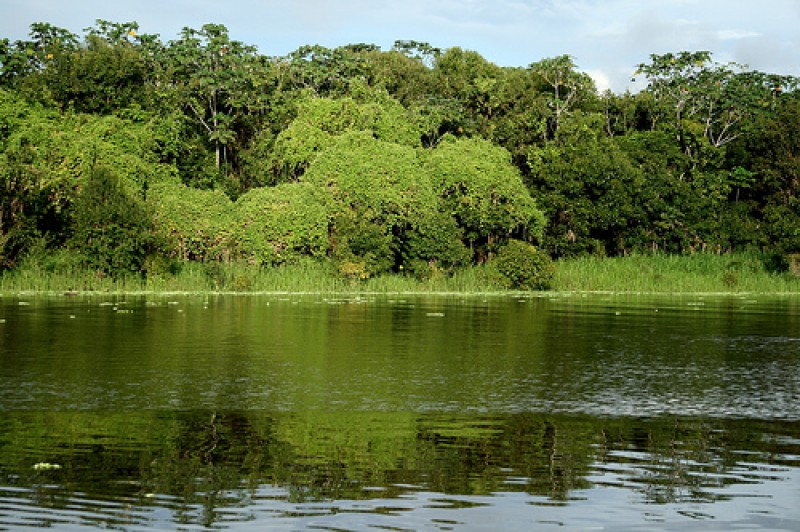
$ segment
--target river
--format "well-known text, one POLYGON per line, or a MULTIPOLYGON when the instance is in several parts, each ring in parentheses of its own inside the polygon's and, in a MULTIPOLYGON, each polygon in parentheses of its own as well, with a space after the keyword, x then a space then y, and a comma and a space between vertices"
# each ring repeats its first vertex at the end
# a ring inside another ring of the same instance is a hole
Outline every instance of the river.
POLYGON ((660 297, 612 295, 401 296, 183 295, 42 297, 21 295, 0 300, 0 529, 50 526, 59 529, 203 529, 458 530, 605 529, 624 530, 747 529, 800 530, 800 297, 752 296, 660 297))

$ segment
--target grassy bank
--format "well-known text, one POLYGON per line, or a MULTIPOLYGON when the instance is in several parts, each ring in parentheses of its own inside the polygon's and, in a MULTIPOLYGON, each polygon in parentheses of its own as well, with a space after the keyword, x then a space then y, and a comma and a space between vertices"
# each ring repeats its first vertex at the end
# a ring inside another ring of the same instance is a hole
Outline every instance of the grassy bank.
POLYGON ((361 281, 353 281, 340 277, 329 265, 313 262, 269 268, 264 268, 241 264, 210 264, 186 263, 173 271, 146 276, 129 276, 113 278, 79 267, 52 268, 48 263, 28 262, 19 268, 4 272, 0 277, 0 293, 39 292, 57 293, 74 292, 233 292, 352 293, 452 292, 469 293, 502 291, 502 287, 495 276, 486 267, 474 267, 457 272, 451 276, 442 275, 426 280, 420 280, 407 275, 385 275, 361 281))
POLYGON ((589 292, 596 291, 659 293, 800 293, 800 278, 788 272, 782 258, 759 254, 696 254, 688 256, 674 255, 645 255, 610 258, 585 257, 559 262, 553 285, 553 290, 589 292))
MULTIPOLYGON (((387 275, 356 282, 338 277, 330 266, 315 262, 272 268, 261 268, 240 264, 183 264, 169 272, 151 275, 146 278, 134 276, 113 279, 74 265, 44 261, 29 261, 17 269, 4 272, 0 277, 0 293, 35 292, 193 292, 398 293, 483 293, 504 291, 502 284, 491 268, 484 266, 468 268, 450 276, 442 275, 424 281, 405 275, 387 275)), ((559 261, 551 290, 558 292, 694 293, 800 293, 800 278, 786 271, 784 265, 770 257, 753 254, 718 255, 697 254, 690 256, 650 255, 613 258, 586 257, 559 261)))

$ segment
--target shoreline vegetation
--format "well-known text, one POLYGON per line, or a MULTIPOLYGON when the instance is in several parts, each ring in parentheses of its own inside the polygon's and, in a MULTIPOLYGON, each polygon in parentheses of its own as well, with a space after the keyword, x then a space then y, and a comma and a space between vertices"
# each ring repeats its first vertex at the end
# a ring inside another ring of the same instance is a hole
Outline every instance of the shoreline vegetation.
POLYGON ((468 267, 449 275, 444 274, 423 279, 403 274, 386 274, 365 280, 349 281, 338 276, 332 265, 313 261, 291 265, 264 267, 236 263, 218 264, 184 263, 176 266, 172 272, 149 276, 134 275, 122 277, 103 276, 85 267, 55 268, 45 262, 30 261, 0 276, 0 297, 28 294, 72 295, 214 293, 237 294, 352 294, 535 294, 541 296, 564 293, 602 293, 656 295, 731 295, 752 294, 775 295, 800 295, 800 278, 786 269, 779 259, 768 255, 743 253, 726 255, 699 253, 694 255, 640 255, 606 258, 588 256, 558 261, 549 290, 523 291, 504 287, 502 276, 489 264, 468 267))
POLYGON ((800 77, 751 70, 744 65, 718 63, 707 50, 654 54, 633 69, 646 86, 636 94, 601 92, 569 55, 536 59, 526 67, 500 67, 473 51, 398 40, 390 50, 363 43, 339 47, 305 46, 282 57, 263 56, 254 46, 232 39, 223 24, 184 29, 173 39, 140 32, 138 23, 99 20, 80 35, 47 23, 32 23, 28 40, 0 39, 0 292, 105 293, 111 292, 520 293, 528 291, 658 293, 800 293, 800 77))

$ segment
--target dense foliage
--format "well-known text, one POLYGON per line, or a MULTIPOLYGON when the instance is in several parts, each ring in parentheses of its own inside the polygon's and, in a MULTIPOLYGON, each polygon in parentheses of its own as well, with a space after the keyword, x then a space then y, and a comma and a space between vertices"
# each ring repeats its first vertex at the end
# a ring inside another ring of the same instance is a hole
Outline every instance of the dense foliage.
POLYGON ((554 265, 549 256, 528 243, 517 240, 511 240, 506 243, 491 263, 501 275, 506 284, 511 288, 530 290, 537 290, 550 288, 554 271, 554 265))
POLYGON ((635 69, 648 85, 639 94, 598 93, 570 56, 539 59, 524 68, 498 67, 472 51, 401 40, 388 52, 364 43, 337 48, 306 46, 284 57, 264 57, 254 47, 231 39, 222 24, 184 29, 174 41, 139 32, 138 24, 99 20, 81 36, 45 23, 32 24, 29 40, 0 39, 0 268, 14 268, 29 251, 77 250, 86 264, 105 274, 148 273, 171 261, 232 262, 271 265, 309 259, 330 262, 343 276, 356 280, 394 271, 428 277, 498 257, 501 264, 544 270, 506 274, 514 286, 540 288, 550 269, 543 257, 612 256, 649 251, 680 253, 756 250, 784 254, 800 252, 800 95, 796 78, 753 71, 741 65, 716 63, 707 51, 655 54, 635 69))

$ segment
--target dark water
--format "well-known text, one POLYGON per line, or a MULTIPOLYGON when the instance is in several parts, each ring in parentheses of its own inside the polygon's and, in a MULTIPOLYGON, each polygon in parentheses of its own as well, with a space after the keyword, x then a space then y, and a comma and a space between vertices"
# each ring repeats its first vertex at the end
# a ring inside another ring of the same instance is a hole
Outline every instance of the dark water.
POLYGON ((800 298, 492 297, 388 297, 345 299, 265 296, 97 297, 87 298, 3 298, 0 308, 0 530, 49 525, 58 529, 114 528, 127 530, 225 528, 263 530, 328 529, 332 530, 731 529, 800 530, 800 298))

